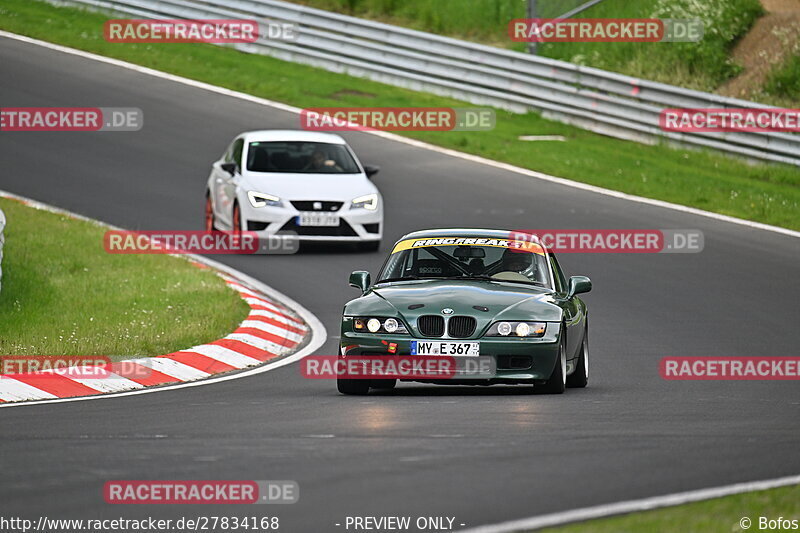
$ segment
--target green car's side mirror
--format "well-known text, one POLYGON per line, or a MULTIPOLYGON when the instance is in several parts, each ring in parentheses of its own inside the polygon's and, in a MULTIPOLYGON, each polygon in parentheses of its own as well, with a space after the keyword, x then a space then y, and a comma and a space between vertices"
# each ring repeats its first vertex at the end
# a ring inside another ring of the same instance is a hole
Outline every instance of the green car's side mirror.
POLYGON ((371 281, 370 277, 370 273, 367 271, 355 271, 350 274, 349 281, 349 285, 356 288, 360 289, 362 293, 366 293, 371 281))
POLYGON ((591 291, 592 287, 592 282, 588 277, 584 276, 572 276, 569 280, 569 286, 567 298, 571 298, 577 294, 585 293, 591 291))

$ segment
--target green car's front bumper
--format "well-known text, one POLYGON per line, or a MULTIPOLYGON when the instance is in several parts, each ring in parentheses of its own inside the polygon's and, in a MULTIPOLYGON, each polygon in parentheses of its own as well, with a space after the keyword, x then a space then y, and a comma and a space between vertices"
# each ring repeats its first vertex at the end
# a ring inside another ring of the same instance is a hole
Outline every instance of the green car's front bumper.
MULTIPOLYGON (((431 342, 480 342, 480 356, 493 356, 496 366, 496 375, 489 381, 497 383, 515 383, 549 379, 559 357, 560 335, 559 324, 550 322, 546 336, 539 338, 483 337, 470 339, 429 338, 415 337, 409 334, 395 335, 354 332, 348 326, 352 323, 345 321, 341 337, 341 355, 367 355, 371 356, 390 355, 406 355, 411 357, 411 341, 431 342)), ((453 379, 452 383, 457 383, 459 379, 453 379)), ((486 378, 474 378, 482 381, 486 378)))

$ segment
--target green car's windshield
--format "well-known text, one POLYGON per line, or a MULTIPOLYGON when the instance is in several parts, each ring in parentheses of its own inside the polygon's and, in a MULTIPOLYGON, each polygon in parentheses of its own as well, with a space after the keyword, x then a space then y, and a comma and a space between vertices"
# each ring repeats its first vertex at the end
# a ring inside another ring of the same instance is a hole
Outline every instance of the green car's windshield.
POLYGON ((416 246, 398 250, 397 246, 379 274, 377 283, 383 282, 428 279, 465 279, 512 282, 551 287, 550 273, 546 256, 540 252, 494 245, 459 245, 416 246))

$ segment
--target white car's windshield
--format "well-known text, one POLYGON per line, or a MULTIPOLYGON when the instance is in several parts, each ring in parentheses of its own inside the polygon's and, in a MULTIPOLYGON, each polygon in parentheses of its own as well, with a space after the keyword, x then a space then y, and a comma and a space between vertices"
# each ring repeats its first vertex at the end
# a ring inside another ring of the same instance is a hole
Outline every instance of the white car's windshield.
POLYGON ((395 249, 378 276, 378 282, 423 279, 470 279, 524 283, 550 287, 550 276, 546 256, 536 246, 536 252, 531 248, 521 249, 490 245, 461 245, 450 245, 416 246, 401 250, 395 249))
POLYGON ((359 168, 352 156, 344 145, 327 143, 292 141, 282 141, 280 142, 250 142, 247 154, 247 170, 254 172, 277 173, 351 174, 360 172, 359 168))

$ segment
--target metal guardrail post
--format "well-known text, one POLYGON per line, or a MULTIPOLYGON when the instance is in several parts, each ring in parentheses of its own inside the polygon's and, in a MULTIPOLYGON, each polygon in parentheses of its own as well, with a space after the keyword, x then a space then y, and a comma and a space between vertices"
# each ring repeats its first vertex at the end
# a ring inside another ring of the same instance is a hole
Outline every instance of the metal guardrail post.
MULTIPOLYGON (((532 19, 537 18, 537 0, 528 0, 527 7, 527 18, 532 19)), ((532 55, 536 55, 537 51, 537 43, 532 41, 528 43, 528 53, 532 55)))

